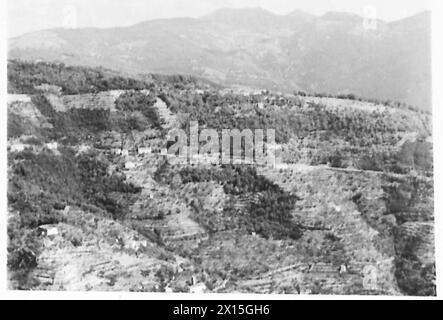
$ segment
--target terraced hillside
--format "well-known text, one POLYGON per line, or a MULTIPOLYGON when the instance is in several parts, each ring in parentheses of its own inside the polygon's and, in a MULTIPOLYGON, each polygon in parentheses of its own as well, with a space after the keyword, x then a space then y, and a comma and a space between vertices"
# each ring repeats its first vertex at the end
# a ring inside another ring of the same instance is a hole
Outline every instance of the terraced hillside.
POLYGON ((432 140, 429 114, 422 111, 347 99, 288 95, 266 92, 247 93, 224 89, 203 80, 179 76, 143 76, 131 79, 108 70, 73 67, 57 64, 9 61, 8 128, 8 256, 9 286, 14 289, 200 292, 230 292, 339 294, 435 295, 432 140), (275 129, 279 153, 284 163, 275 166, 187 164, 166 152, 168 131, 175 128, 189 129, 189 121, 198 121, 199 128, 275 129))

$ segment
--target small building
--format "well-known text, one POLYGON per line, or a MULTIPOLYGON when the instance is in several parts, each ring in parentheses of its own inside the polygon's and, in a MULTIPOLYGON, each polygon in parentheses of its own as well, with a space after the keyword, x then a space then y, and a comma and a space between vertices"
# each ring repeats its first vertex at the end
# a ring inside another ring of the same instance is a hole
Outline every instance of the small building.
POLYGON ((127 170, 134 169, 136 167, 136 163, 132 162, 126 162, 125 165, 125 169, 129 169, 127 170))
POLYGON ((43 226, 39 226, 37 230, 39 234, 44 236, 47 237, 54 237, 59 234, 58 228, 50 225, 41 225, 43 226))
POLYGON ((87 144, 83 144, 79 146, 78 149, 78 154, 80 154, 88 152, 90 150, 90 146, 86 145, 87 144))
POLYGON ((139 147, 138 150, 138 154, 151 154, 152 152, 152 151, 151 147, 139 147))
POLYGON ((25 145, 21 143, 15 143, 10 146, 10 152, 20 152, 24 150, 25 149, 25 145))
POLYGON ((344 274, 347 273, 347 266, 342 264, 340 267, 339 272, 340 274, 344 274))
POLYGON ((122 149, 118 148, 113 148, 112 151, 113 154, 117 155, 121 155, 122 153, 122 149))
POLYGON ((56 142, 50 142, 52 143, 47 143, 46 146, 49 150, 57 150, 58 148, 58 143, 56 142))

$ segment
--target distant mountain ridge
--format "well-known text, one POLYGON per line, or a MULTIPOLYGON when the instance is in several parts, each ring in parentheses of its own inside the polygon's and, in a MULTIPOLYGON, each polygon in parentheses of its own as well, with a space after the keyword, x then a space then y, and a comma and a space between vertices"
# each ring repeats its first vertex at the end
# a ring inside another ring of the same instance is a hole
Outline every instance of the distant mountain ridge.
POLYGON ((221 9, 200 18, 178 18, 147 21, 128 27, 105 29, 92 28, 78 29, 65 29, 59 28, 40 31, 9 39, 9 58, 17 59, 57 61, 75 65, 100 66, 134 74, 145 73, 188 74, 206 78, 224 85, 240 85, 286 92, 297 90, 333 93, 352 93, 367 98, 390 99, 416 105, 424 109, 430 109, 431 102, 430 12, 426 12, 395 22, 378 21, 376 30, 366 30, 363 18, 353 14, 330 12, 318 17, 301 11, 295 11, 287 15, 277 15, 260 8, 245 9, 221 9))

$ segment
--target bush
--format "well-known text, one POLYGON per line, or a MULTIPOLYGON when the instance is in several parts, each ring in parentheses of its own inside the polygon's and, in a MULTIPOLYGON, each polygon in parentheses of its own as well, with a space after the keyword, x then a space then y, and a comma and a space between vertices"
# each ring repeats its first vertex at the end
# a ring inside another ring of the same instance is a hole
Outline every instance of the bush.
POLYGON ((361 157, 357 163, 357 168, 362 170, 379 171, 383 171, 385 162, 381 156, 376 154, 371 154, 373 155, 365 155, 361 157))
POLYGON ((252 219, 252 225, 253 231, 267 238, 272 237, 279 239, 289 238, 296 240, 302 236, 301 228, 293 222, 291 212, 294 207, 297 197, 287 194, 282 191, 268 191, 263 193, 257 203, 253 202, 248 209, 249 215, 252 219))
POLYGON ((414 296, 436 296, 436 288, 434 283, 435 277, 435 265, 430 264, 423 266, 421 262, 415 259, 400 257, 395 260, 396 268, 395 274, 399 286, 406 294, 414 296))
POLYGON ((13 271, 12 280, 18 281, 18 287, 25 289, 28 284, 28 275, 37 265, 37 258, 41 248, 41 241, 38 237, 35 231, 26 228, 22 228, 19 216, 13 215, 10 219, 9 217, 7 232, 8 236, 7 253, 8 251, 7 260, 7 265, 9 269, 13 271))
POLYGON ((345 168, 346 166, 346 164, 340 152, 337 151, 329 158, 330 166, 334 168, 345 168))
POLYGON ((409 169, 414 169, 418 171, 432 171, 433 165, 432 145, 427 142, 416 141, 412 142, 407 140, 403 145, 400 151, 396 157, 396 164, 401 167, 405 167, 409 169))

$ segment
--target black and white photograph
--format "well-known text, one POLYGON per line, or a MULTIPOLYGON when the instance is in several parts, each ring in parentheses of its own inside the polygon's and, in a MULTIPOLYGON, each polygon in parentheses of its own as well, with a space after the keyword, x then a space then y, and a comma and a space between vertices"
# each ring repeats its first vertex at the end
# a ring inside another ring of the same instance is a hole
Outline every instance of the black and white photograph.
POLYGON ((437 297, 436 242, 434 171, 435 110, 433 64, 432 1, 342 0, 9 0, 5 16, 4 98, 2 128, 4 204, 1 209, 5 225, 2 231, 6 291, 13 294, 105 292, 206 298, 220 294, 268 297, 437 297))

